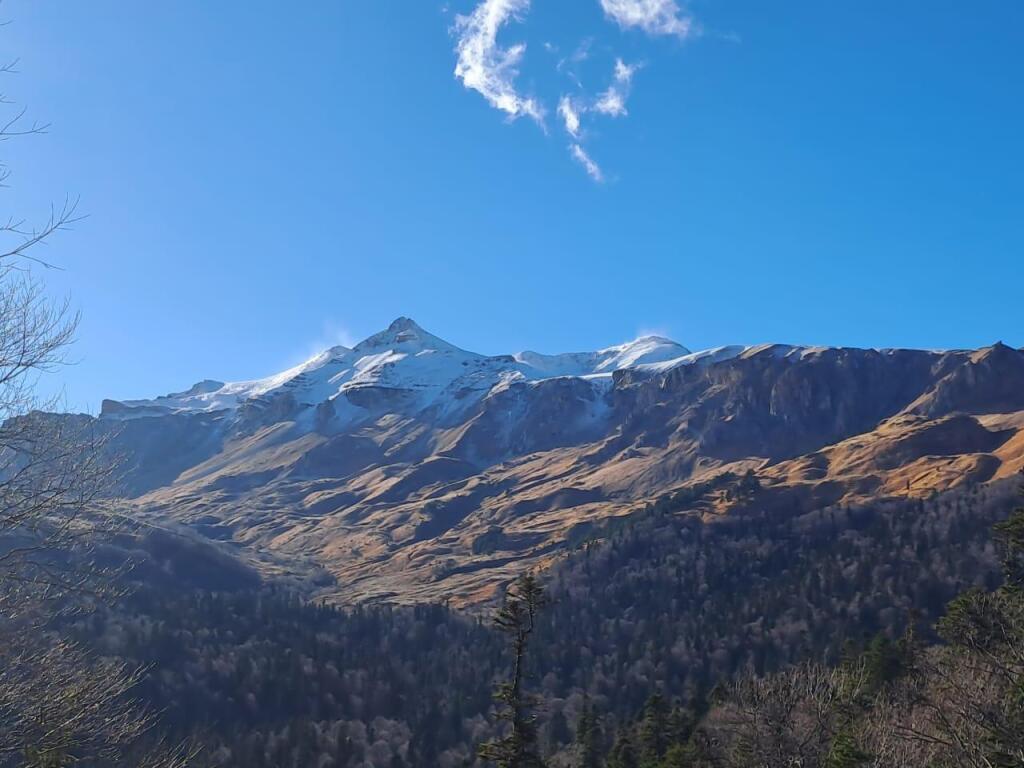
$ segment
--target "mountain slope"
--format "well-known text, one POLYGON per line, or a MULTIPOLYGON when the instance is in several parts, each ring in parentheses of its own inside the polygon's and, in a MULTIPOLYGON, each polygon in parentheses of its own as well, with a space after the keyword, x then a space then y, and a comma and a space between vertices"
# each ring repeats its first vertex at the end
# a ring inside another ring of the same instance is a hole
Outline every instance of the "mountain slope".
MULTIPOLYGON (((351 349, 336 346, 289 372, 238 385, 205 380, 183 393, 142 401, 106 401, 96 426, 111 433, 114 447, 127 457, 125 493, 149 519, 182 522, 207 536, 234 542, 269 568, 307 579, 320 594, 342 601, 373 599, 477 602, 524 565, 546 563, 609 517, 625 515, 661 499, 689 497, 685 491, 718 476, 755 473, 758 505, 812 508, 879 497, 917 496, 1006 476, 1024 465, 1024 353, 1001 345, 977 351, 870 350, 781 346, 731 347, 694 353, 667 339, 652 336, 587 354, 483 356, 455 347, 403 317, 351 349)), ((726 491, 703 497, 694 511, 707 517, 746 507, 751 499, 726 491)))

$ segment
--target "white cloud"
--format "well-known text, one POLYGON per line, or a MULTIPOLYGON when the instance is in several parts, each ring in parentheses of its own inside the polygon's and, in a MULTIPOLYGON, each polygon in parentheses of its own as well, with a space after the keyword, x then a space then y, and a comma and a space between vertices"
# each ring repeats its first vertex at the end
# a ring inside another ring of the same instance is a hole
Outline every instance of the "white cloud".
POLYGON ((558 110, 558 114, 562 117, 565 129, 574 138, 578 138, 580 130, 580 112, 571 97, 563 95, 559 101, 558 110))
POLYGON ((674 0, 600 0, 602 8, 607 16, 624 28, 638 28, 650 35, 664 35, 685 38, 694 34, 696 30, 692 17, 685 13, 674 0))
POLYGON ((626 115, 627 111, 623 94, 613 87, 611 87, 601 95, 595 104, 594 109, 598 112, 610 116, 617 117, 626 115))
POLYGON ((343 346, 351 349, 360 340, 350 331, 349 327, 333 319, 325 319, 322 323, 321 332, 316 338, 312 338, 283 358, 279 363, 277 367, 282 370, 293 368, 312 359, 318 355, 335 346, 343 346))
MULTIPOLYGON (((476 0, 476 6, 468 15, 456 15, 454 28, 457 58, 454 75, 466 88, 477 91, 492 106, 514 119, 525 116, 532 118, 545 130, 545 107, 537 98, 523 94, 517 86, 520 66, 526 53, 526 44, 522 42, 504 46, 499 44, 498 35, 508 24, 522 20, 530 9, 532 0, 476 0)), ((569 152, 594 181, 604 181, 602 169, 592 158, 585 147, 587 116, 595 113, 611 117, 625 117, 634 76, 641 65, 625 63, 620 57, 615 60, 612 81, 604 91, 597 93, 584 87, 578 74, 579 66, 591 56, 594 40, 587 37, 568 55, 558 59, 554 69, 564 77, 572 78, 577 88, 577 95, 561 95, 557 105, 558 117, 570 139, 569 152)), ((605 15, 624 29, 636 28, 650 35, 674 36, 682 39, 698 34, 699 30, 692 17, 682 6, 686 0, 599 0, 605 15)), ((559 47, 550 42, 542 42, 548 53, 559 56, 559 47)))
POLYGON ((557 64, 560 69, 570 65, 577 65, 586 61, 590 58, 592 49, 594 42, 594 37, 583 38, 570 55, 561 59, 557 64))
POLYGON ((520 18, 529 8, 530 0, 483 0, 470 15, 457 15, 455 27, 458 38, 456 50, 458 54, 455 76, 461 80, 465 87, 477 91, 494 107, 515 118, 525 115, 543 123, 544 109, 535 99, 521 95, 515 87, 518 68, 527 47, 521 43, 504 48, 497 44, 497 33, 507 22, 520 18))
POLYGON ((627 115, 625 104, 631 85, 633 77, 640 65, 628 65, 619 57, 615 63, 612 85, 593 101, 583 102, 563 94, 558 105, 558 113, 562 120, 566 131, 574 140, 569 147, 571 155, 583 167, 593 180, 600 182, 605 179, 600 167, 590 156, 580 141, 581 135, 581 117, 588 112, 595 112, 614 117, 627 115))
POLYGON ((574 159, 581 164, 591 178, 597 182, 602 182, 604 178, 602 171, 598 164, 590 157, 583 147, 575 143, 570 145, 570 152, 574 159))
POLYGON ((616 82, 626 85, 630 84, 633 76, 639 65, 626 65, 621 58, 617 58, 615 64, 614 75, 616 82))
POLYGON ((634 74, 640 65, 626 65, 621 58, 616 60, 613 83, 598 98, 593 107, 595 111, 613 117, 618 117, 627 115, 626 102, 634 74))
POLYGON ((351 348, 359 341, 353 334, 347 325, 342 324, 332 319, 323 321, 323 332, 320 343, 319 350, 339 345, 351 348))

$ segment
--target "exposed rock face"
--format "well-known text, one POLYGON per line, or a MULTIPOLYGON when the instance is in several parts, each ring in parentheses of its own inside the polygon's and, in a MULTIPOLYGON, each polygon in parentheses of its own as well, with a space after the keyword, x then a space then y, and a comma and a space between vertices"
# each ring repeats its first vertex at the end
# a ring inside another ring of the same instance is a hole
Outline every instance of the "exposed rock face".
MULTIPOLYGON (((1024 466, 1024 353, 1002 345, 972 352, 739 347, 694 354, 658 336, 592 353, 486 357, 457 349, 404 318, 351 350, 339 346, 282 375, 240 385, 208 381, 181 393, 150 401, 106 402, 97 426, 112 433, 113 448, 128 458, 125 491, 144 515, 177 521, 237 542, 242 552, 261 552, 262 567, 295 574, 331 572, 336 583, 315 580, 319 593, 344 601, 368 599, 477 601, 526 564, 541 563, 603 521, 725 472, 755 471, 762 490, 755 503, 812 506, 873 497, 927 494, 960 484, 1006 477, 1024 466)), ((724 513, 751 500, 727 495, 701 501, 703 514, 724 513)))
POLYGON ((993 346, 973 353, 965 363, 951 368, 946 374, 937 379, 913 405, 910 410, 926 416, 933 416, 956 411, 978 414, 1019 411, 1022 393, 1020 384, 1024 378, 1024 355, 1019 351, 999 343, 993 346))

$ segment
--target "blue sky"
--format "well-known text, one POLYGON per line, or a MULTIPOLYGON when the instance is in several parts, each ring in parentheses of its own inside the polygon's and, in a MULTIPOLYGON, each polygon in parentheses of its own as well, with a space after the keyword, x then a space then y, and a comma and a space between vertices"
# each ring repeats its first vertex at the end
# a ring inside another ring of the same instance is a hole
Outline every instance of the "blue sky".
POLYGON ((243 379, 265 375, 300 361, 320 346, 362 338, 403 314, 460 346, 485 352, 589 350, 657 330, 692 348, 769 341, 867 346, 966 347, 1002 341, 1024 345, 1024 210, 1023 4, 1007 2, 800 0, 778 4, 707 0, 683 6, 667 0, 487 0, 361 0, 301 3, 8 0, 0 40, 21 71, 5 83, 7 94, 53 125, 49 134, 3 146, 13 173, 5 199, 16 215, 29 216, 69 193, 90 217, 50 246, 46 255, 65 269, 45 276, 55 293, 69 294, 84 314, 73 366, 58 372, 72 406, 95 409, 102 397, 146 396, 186 387, 200 378, 243 379), (564 96, 581 120, 572 137, 557 107, 564 96), (601 168, 598 182, 574 156, 574 144, 601 168))

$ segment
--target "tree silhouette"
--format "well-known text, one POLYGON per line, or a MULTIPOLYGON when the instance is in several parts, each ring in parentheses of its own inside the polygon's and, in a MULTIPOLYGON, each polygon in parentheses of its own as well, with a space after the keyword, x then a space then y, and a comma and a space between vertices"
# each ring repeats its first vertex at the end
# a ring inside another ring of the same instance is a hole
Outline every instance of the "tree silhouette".
POLYGON ((544 764, 538 751, 535 708, 537 703, 534 697, 524 691, 528 645, 536 625, 537 615, 547 602, 542 586, 532 574, 527 573, 520 576, 508 591, 504 602, 494 617, 494 626, 508 637, 513 657, 513 666, 510 679, 497 685, 494 696, 499 705, 498 718, 509 723, 510 729, 505 737, 480 745, 478 752, 480 757, 502 768, 541 768, 544 764))

